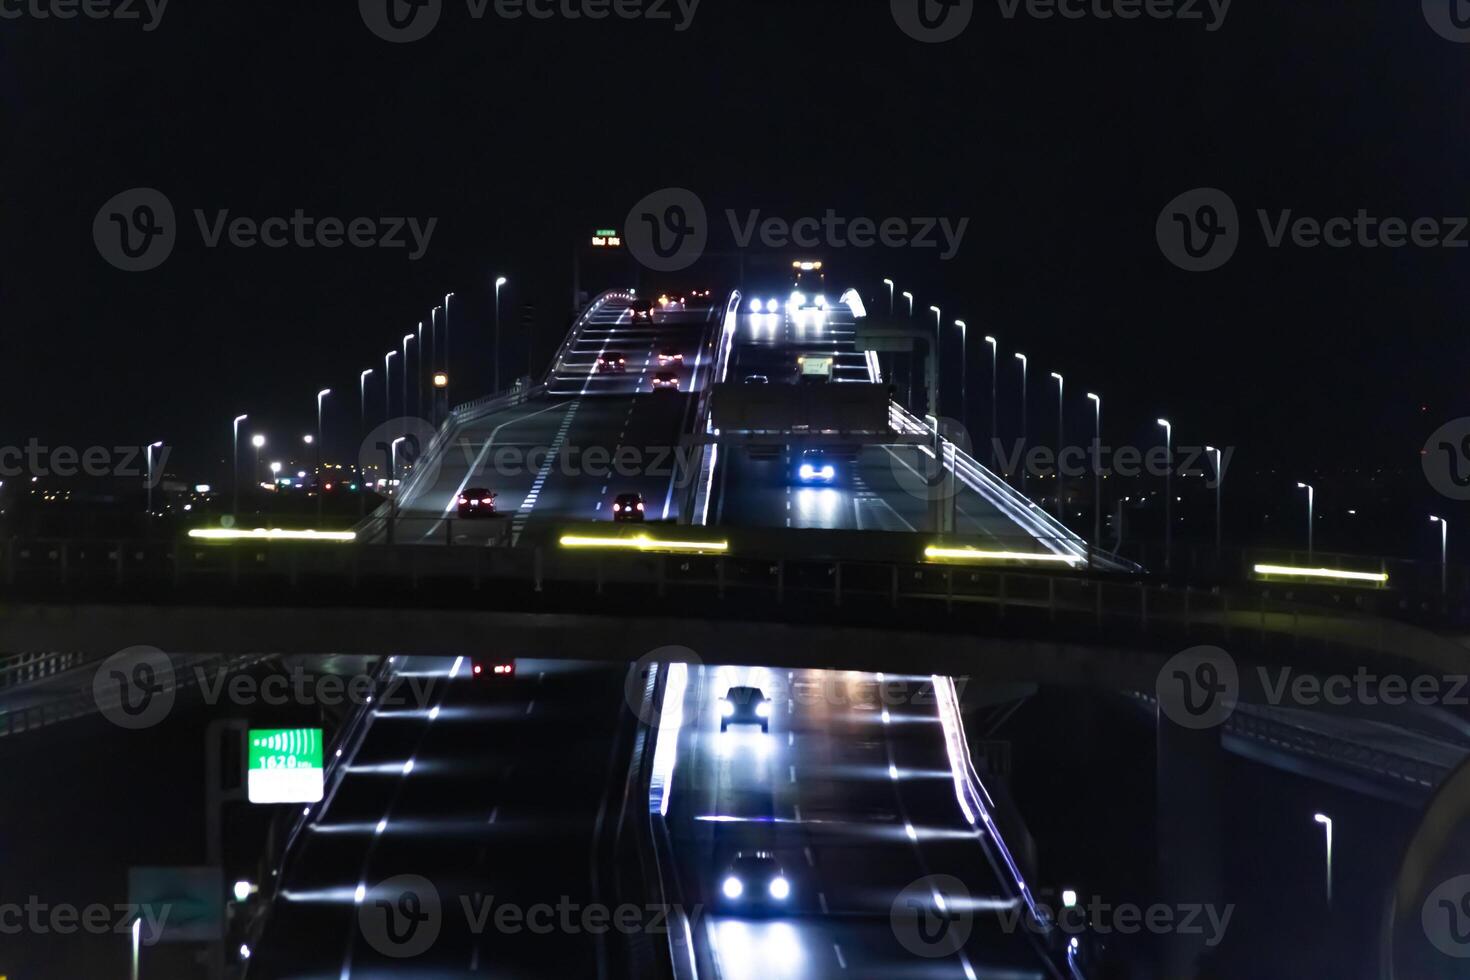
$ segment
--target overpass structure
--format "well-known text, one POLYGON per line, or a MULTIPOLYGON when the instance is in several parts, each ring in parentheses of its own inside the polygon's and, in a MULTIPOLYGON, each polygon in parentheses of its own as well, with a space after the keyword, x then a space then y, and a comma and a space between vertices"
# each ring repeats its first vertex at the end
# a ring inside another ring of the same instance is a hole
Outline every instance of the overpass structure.
POLYGON ((888 395, 875 355, 857 349, 859 306, 754 313, 741 293, 634 321, 632 294, 608 292, 578 317, 546 375, 531 386, 459 407, 425 445, 390 504, 361 523, 354 541, 11 544, 2 567, 11 604, 0 613, 0 650, 68 649, 64 664, 0 664, 0 734, 28 733, 86 711, 93 673, 120 637, 221 658, 329 651, 375 657, 382 691, 424 676, 438 680, 434 701, 410 709, 365 705, 338 734, 326 798, 294 819, 269 867, 272 883, 249 937, 251 978, 498 974, 548 966, 577 975, 703 977, 845 976, 853 963, 884 976, 934 966, 937 975, 1086 976, 1088 951, 1063 943, 1034 902, 1040 887, 1019 816, 1005 811, 970 751, 952 678, 1088 684, 1127 695, 1159 722, 1165 761, 1219 778, 1222 750, 1414 806, 1463 763, 1470 738, 1464 719, 1441 715, 1411 724, 1346 713, 1326 718, 1279 710, 1248 689, 1231 724, 1210 739, 1184 735, 1149 700, 1163 660, 1182 644, 1227 643, 1247 663, 1290 663, 1318 671, 1338 657, 1454 671, 1465 659, 1457 646, 1392 624, 1378 594, 1332 584, 1183 589, 1102 555, 888 395), (673 912, 671 932, 550 943, 532 933, 488 932, 449 914, 433 947, 405 960, 372 927, 374 909, 434 899, 453 913, 491 890, 526 909, 565 897, 584 907, 652 896, 673 912), (739 853, 774 853, 795 886, 789 914, 754 922, 731 905, 720 878, 739 853), (978 928, 933 963, 898 940, 890 916, 896 906, 943 918, 962 899, 978 928), (740 684, 771 693, 771 737, 720 731, 721 695, 740 684), (793 466, 810 450, 835 460, 843 475, 828 486, 793 480, 793 466), (457 501, 471 487, 497 492, 498 517, 460 520, 457 501), (515 678, 487 688, 470 668, 479 654, 517 660, 515 678), (620 493, 641 494, 648 519, 642 526, 612 525, 608 505, 620 493), (937 872, 964 879, 970 895, 906 891, 937 872), (909 685, 901 709, 873 696, 891 681, 909 685), (804 380, 802 358, 828 360, 825 380, 804 380), (575 761, 547 795, 533 788, 567 759, 575 761), (651 390, 660 371, 675 375, 679 390, 651 390), (843 706, 802 694, 840 689, 843 706))

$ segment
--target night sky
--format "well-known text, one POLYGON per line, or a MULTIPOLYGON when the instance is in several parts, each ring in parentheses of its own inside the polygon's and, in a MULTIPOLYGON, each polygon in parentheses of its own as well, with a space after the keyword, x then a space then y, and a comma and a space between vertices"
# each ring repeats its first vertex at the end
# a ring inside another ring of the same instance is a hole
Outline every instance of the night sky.
MULTIPOLYGON (((356 380, 453 289, 463 301, 455 336, 457 396, 483 393, 492 278, 510 276, 502 315, 515 330, 521 304, 536 305, 544 357, 567 322, 571 247, 598 226, 621 225, 633 201, 668 185, 698 191, 714 217, 711 249, 732 247, 723 212, 971 219, 959 256, 944 263, 933 250, 828 251, 833 277, 877 297, 884 274, 1003 344, 1003 400, 1015 400, 1014 349, 1031 355, 1033 424, 1051 431, 1050 370, 1067 374, 1073 419, 1084 420, 1083 391, 1102 393, 1108 442, 1157 442, 1156 416, 1173 418, 1178 442, 1242 446, 1236 465, 1313 468, 1367 463, 1415 468, 1419 444, 1440 423, 1470 411, 1461 383, 1466 249, 1268 248, 1255 214, 1463 216, 1469 48, 1430 31, 1419 5, 1233 4, 1218 31, 1200 21, 1003 18, 999 3, 978 3, 969 30, 949 44, 920 44, 900 32, 886 3, 703 1, 684 33, 670 21, 475 20, 454 0, 427 40, 394 46, 372 35, 353 4, 265 3, 170 5, 154 32, 135 22, 0 20, 0 166, 6 192, 0 227, 1 442, 174 443, 174 470, 208 469, 227 454, 231 417, 248 411, 273 434, 309 430, 318 387, 344 393, 327 415, 332 447, 347 450, 356 432, 356 380), (193 209, 247 216, 438 217, 426 257, 410 263, 404 250, 203 248, 193 209), (179 213, 180 242, 161 269, 129 275, 106 264, 92 242, 92 218, 113 194, 140 185, 163 190, 179 213), (1224 269, 1191 275, 1167 262, 1154 237, 1155 220, 1168 200, 1200 185, 1225 189, 1241 210, 1242 244, 1224 269)), ((984 344, 971 342, 972 402, 989 367, 984 344)))

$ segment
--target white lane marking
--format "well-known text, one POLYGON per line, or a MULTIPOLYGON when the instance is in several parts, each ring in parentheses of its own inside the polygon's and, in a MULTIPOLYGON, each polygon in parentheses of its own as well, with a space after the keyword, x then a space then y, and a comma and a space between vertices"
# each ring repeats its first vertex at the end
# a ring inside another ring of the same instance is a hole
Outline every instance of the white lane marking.
POLYGON ((486 824, 494 824, 497 820, 499 808, 498 806, 493 807, 486 824))
POLYGON ((808 866, 815 869, 816 865, 813 852, 810 846, 805 846, 803 850, 808 866))
POLYGON ((792 747, 794 744, 794 731, 788 731, 788 747, 792 747))
POLYGON ((789 782, 794 784, 797 780, 796 779, 796 773, 794 765, 790 765, 789 768, 789 782))
POLYGON ((527 705, 525 713, 526 715, 530 715, 533 712, 536 702, 533 698, 527 705))
POLYGON ((521 505, 512 521, 512 532, 511 543, 512 547, 516 546, 538 498, 540 485, 544 483, 564 444, 572 422, 581 404, 580 398, 574 402, 564 418, 554 438, 538 475, 536 485, 532 492, 521 505))
POLYGON ((799 805, 794 804, 793 806, 794 818, 795 822, 799 823, 802 822, 801 817, 801 813, 799 805))
POLYGON ((840 945, 834 942, 833 947, 838 962, 840 967, 845 970, 848 968, 842 952, 840 945))
POLYGON ((819 903, 823 914, 830 914, 828 903, 824 892, 818 892, 819 903))

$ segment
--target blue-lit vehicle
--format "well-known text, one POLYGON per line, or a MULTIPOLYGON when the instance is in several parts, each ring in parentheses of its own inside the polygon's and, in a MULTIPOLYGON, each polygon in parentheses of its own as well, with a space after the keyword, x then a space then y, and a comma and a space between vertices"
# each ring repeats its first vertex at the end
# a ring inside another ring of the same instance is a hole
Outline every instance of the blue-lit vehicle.
POLYGON ((772 853, 764 851, 739 852, 721 877, 719 885, 720 896, 728 906, 750 909, 759 908, 767 909, 784 908, 789 905, 792 892, 791 884, 780 864, 772 853))
POLYGON ((730 725, 759 725, 763 733, 769 732, 769 721, 772 711, 772 705, 759 688, 747 686, 732 686, 720 701, 720 731, 725 732, 730 725))
POLYGON ((836 482, 837 468, 832 458, 818 450, 806 450, 801 453, 796 468, 796 479, 798 483, 805 485, 827 486, 836 482))

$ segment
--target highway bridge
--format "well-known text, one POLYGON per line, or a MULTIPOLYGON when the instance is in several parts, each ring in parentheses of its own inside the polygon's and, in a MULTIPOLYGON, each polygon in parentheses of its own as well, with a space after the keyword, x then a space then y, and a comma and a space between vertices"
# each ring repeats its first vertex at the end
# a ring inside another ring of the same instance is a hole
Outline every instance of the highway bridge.
MULTIPOLYGON (((1193 775, 1159 787, 1161 811, 1199 835, 1169 853, 1162 888, 1218 899, 1220 829, 1207 804, 1225 791, 1230 757, 1409 809, 1470 807, 1452 788, 1470 751, 1470 719, 1461 712, 1302 711, 1272 703, 1249 668, 1285 666, 1323 674, 1341 662, 1446 675, 1463 668, 1463 647, 1430 629, 1403 625, 1401 599, 1338 580, 1170 582, 1090 545, 891 397, 874 351, 861 349, 862 302, 853 291, 817 306, 733 290, 639 314, 638 295, 602 293, 576 319, 543 377, 459 407, 412 460, 394 497, 347 535, 201 535, 179 542, 18 542, 4 554, 0 650, 67 649, 0 665, 0 737, 34 736, 99 710, 92 682, 121 637, 245 670, 263 659, 343 653, 371 661, 375 694, 334 731, 322 802, 295 810, 261 857, 261 888, 228 969, 250 978, 514 976, 817 977, 1085 977, 1108 967, 1103 946, 1054 922, 1066 877, 1044 879, 1028 823, 966 731, 992 690, 1058 683, 1121 695, 1157 727, 1160 772, 1193 775), (1205 734, 1170 719, 1157 698, 1162 666, 1182 647, 1227 646, 1245 677, 1230 721, 1205 734), (757 910, 726 881, 754 853, 778 869, 788 891, 757 910), (764 726, 724 729, 732 688, 764 695, 764 726), (584 912, 632 908, 625 928, 589 928, 584 912), (494 516, 461 516, 461 499, 493 492, 494 516), (613 503, 637 495, 644 520, 614 522, 613 503), (565 911, 577 924, 540 930, 524 916, 565 911), (433 696, 402 705, 416 682, 433 696)), ((1419 873, 1382 928, 1388 957, 1431 877, 1419 873)), ((1163 969, 1193 976, 1200 943, 1174 935, 1158 957, 1163 969)), ((1417 844, 1421 865, 1454 863, 1456 847, 1443 840, 1417 844)))

